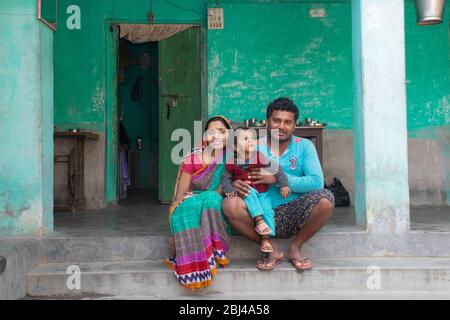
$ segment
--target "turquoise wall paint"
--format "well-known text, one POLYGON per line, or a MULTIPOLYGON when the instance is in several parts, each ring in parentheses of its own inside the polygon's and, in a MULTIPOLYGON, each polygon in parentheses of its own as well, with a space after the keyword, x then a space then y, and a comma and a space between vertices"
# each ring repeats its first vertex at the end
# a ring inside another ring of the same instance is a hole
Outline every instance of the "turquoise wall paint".
MULTIPOLYGON (((253 1, 220 1, 225 10, 225 30, 208 30, 209 70, 209 114, 222 113, 229 114, 228 107, 237 107, 239 120, 262 115, 268 101, 277 95, 289 95, 298 100, 303 115, 320 119, 336 129, 353 129, 351 86, 351 15, 350 4, 345 1, 318 4, 289 1, 277 4, 253 1), (309 9, 324 8, 326 13, 326 18, 309 18, 309 9), (284 23, 289 16, 289 23, 284 23)), ((63 129, 79 125, 91 129, 104 130, 105 112, 105 42, 106 20, 145 22, 149 6, 148 1, 137 1, 131 6, 124 0, 111 1, 101 0, 93 3, 85 0, 60 0, 59 11, 59 29, 55 36, 55 124, 63 129), (65 10, 73 3, 81 7, 81 30, 68 30, 65 24, 68 15, 65 10)), ((405 8, 408 105, 408 128, 412 129, 449 123, 450 78, 449 63, 449 38, 448 25, 450 6, 446 6, 445 23, 429 27, 420 27, 415 24, 415 9, 412 1, 406 1, 405 8)), ((206 1, 175 1, 182 9, 163 1, 154 3, 155 22, 205 23, 206 1)))
POLYGON ((351 38, 351 13, 349 4, 318 4, 288 3, 275 5, 270 3, 256 4, 224 4, 225 30, 208 30, 209 68, 209 113, 223 114, 235 120, 243 120, 255 117, 259 119, 265 118, 265 111, 269 102, 280 96, 289 96, 297 103, 301 111, 301 118, 309 117, 327 122, 332 128, 351 128, 353 120, 352 113, 352 91, 351 38), (310 18, 310 10, 325 10, 326 17, 310 18))
MULTIPOLYGON (((300 106, 301 118, 310 117, 327 123, 330 129, 353 129, 352 91, 351 6, 347 3, 312 3, 256 4, 242 3, 223 4, 225 19, 225 30, 208 30, 209 70, 209 113, 226 115, 237 120, 245 120, 253 117, 264 118, 266 105, 277 96, 290 96, 300 106), (310 17, 310 10, 324 9, 325 17, 310 17)), ((450 123, 450 90, 449 35, 448 25, 450 6, 446 6, 445 23, 425 28, 417 26, 414 3, 410 0, 405 7, 405 21, 408 103, 408 128, 412 130, 430 126, 439 126, 450 123)))
MULTIPOLYGON (((351 10, 349 1, 323 1, 319 4, 299 1, 220 1, 225 10, 225 30, 208 30, 209 70, 209 114, 223 113, 231 115, 228 107, 238 108, 236 117, 241 120, 255 116, 262 117, 268 101, 279 95, 290 95, 298 101, 304 116, 310 116, 326 122, 334 129, 353 129, 351 82, 351 10), (323 8, 327 15, 323 18, 309 18, 309 9, 323 8)), ((62 129, 78 126, 103 131, 105 126, 105 87, 106 21, 146 22, 149 9, 148 1, 135 1, 131 7, 126 0, 107 1, 59 0, 59 28, 55 35, 55 124, 62 129), (68 30, 66 26, 67 7, 73 3, 81 7, 81 30, 68 30)), ((415 11, 413 1, 409 0, 405 5, 408 111, 408 129, 416 129, 449 123, 450 78, 449 63, 449 30, 448 26, 450 6, 446 5, 445 22, 437 26, 420 27, 415 24, 415 11)), ((155 23, 194 23, 205 24, 206 10, 206 1, 185 1, 177 0, 178 7, 163 1, 154 3, 155 23)))
POLYGON ((450 6, 447 0, 444 21, 442 24, 425 27, 421 27, 416 24, 415 7, 413 3, 409 2, 405 4, 406 13, 405 17, 406 33, 406 61, 408 112, 408 129, 413 130, 428 128, 436 126, 450 125, 450 35, 449 31, 450 11, 450 6))
POLYGON ((44 232, 52 231, 54 219, 53 214, 53 195, 54 167, 54 140, 53 136, 54 132, 54 102, 53 98, 54 94, 53 43, 53 32, 46 26, 41 23, 39 26, 39 38, 40 42, 39 53, 39 59, 38 63, 40 68, 40 76, 39 81, 41 97, 40 105, 41 126, 39 129, 41 144, 41 177, 40 181, 43 216, 42 228, 44 232))
POLYGON ((124 69, 124 82, 119 84, 119 105, 122 111, 123 117, 123 122, 130 140, 130 150, 137 151, 136 141, 138 136, 141 136, 143 140, 143 150, 139 151, 140 155, 140 170, 139 185, 132 181, 133 186, 141 188, 150 188, 156 186, 157 176, 155 161, 158 151, 157 143, 158 139, 158 82, 157 43, 136 45, 128 43, 128 47, 132 55, 138 59, 143 52, 149 53, 151 58, 151 66, 147 69, 143 69, 138 65, 129 66, 124 69), (136 102, 131 99, 131 92, 138 76, 142 76, 144 80, 144 87, 142 103, 136 102))
MULTIPOLYGON (((362 87, 362 71, 361 67, 362 62, 361 39, 361 1, 354 1, 352 4, 352 65, 354 65, 353 72, 353 105, 357 106, 363 104, 362 87)), ((356 225, 367 227, 366 196, 366 175, 364 166, 365 160, 365 154, 360 152, 357 157, 354 157, 354 185, 359 186, 360 187, 354 189, 354 202, 355 211, 359 214, 356 214, 356 225)), ((360 134, 354 136, 354 150, 364 150, 364 133, 363 108, 354 108, 354 130, 360 134)))
POLYGON ((105 146, 99 145, 97 150, 101 155, 105 153, 105 203, 109 205, 117 203, 118 197, 118 162, 117 158, 119 153, 118 146, 118 124, 117 117, 119 116, 118 107, 118 85, 117 81, 118 77, 117 71, 118 55, 118 31, 117 27, 110 27, 104 26, 106 35, 106 46, 107 50, 106 55, 105 93, 106 97, 104 101, 105 103, 105 146))
POLYGON ((405 18, 406 30, 406 55, 407 59, 406 72, 407 76, 408 132, 410 138, 427 139, 437 141, 442 147, 442 152, 444 160, 446 176, 444 178, 444 189, 446 193, 443 197, 446 205, 450 205, 450 34, 449 30, 450 18, 450 4, 446 3, 444 20, 443 24, 425 27, 415 25, 414 4, 410 1, 405 4, 407 14, 405 18))
POLYGON ((2 140, 0 147, 0 204, 0 235, 15 235, 38 234, 52 230, 53 226, 53 32, 36 18, 36 2, 29 0, 7 0, 0 3, 0 39, 4 45, 0 48, 0 59, 3 63, 0 75, 0 87, 2 91, 0 98, 0 136, 2 140))
POLYGON ((57 8, 57 1, 53 0, 42 0, 41 3, 42 8, 41 13, 42 18, 44 18, 47 22, 51 23, 51 24, 56 22, 57 8))
POLYGON ((356 138, 354 151, 355 167, 355 190, 363 189, 364 194, 357 202, 355 208, 358 225, 366 225, 368 232, 383 234, 399 234, 409 232, 409 194, 408 171, 406 100, 405 75, 406 63, 404 45, 405 38, 403 12, 405 11, 403 1, 381 0, 354 0, 352 8, 353 20, 352 27, 354 31, 353 52, 355 56, 353 68, 356 96, 354 105, 356 125, 354 134, 356 138), (378 28, 373 26, 389 24, 389 28, 378 28))
MULTIPOLYGON (((121 0, 112 1, 108 0, 59 0, 58 13, 59 28, 55 35, 55 102, 55 125, 60 129, 65 129, 77 126, 88 129, 100 131, 105 131, 106 91, 106 80, 107 72, 105 64, 107 27, 109 21, 122 22, 148 23, 149 1, 144 0, 133 1, 131 6, 129 1, 121 0), (78 5, 81 10, 81 30, 69 30, 66 26, 66 21, 70 14, 65 13, 70 5, 78 5)), ((155 23, 176 23, 187 22, 203 24, 206 16, 206 1, 178 1, 174 2, 189 10, 181 9, 164 1, 153 1, 153 9, 155 16, 155 23)))

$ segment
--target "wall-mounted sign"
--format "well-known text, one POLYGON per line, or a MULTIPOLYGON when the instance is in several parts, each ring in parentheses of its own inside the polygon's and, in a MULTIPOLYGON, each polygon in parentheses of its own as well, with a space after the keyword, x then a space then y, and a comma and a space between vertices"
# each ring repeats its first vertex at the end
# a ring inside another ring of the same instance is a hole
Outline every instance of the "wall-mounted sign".
POLYGON ((57 14, 58 0, 37 0, 37 18, 46 25, 54 31, 58 30, 57 29, 57 14))
POLYGON ((223 8, 208 8, 208 29, 224 29, 224 12, 223 8))

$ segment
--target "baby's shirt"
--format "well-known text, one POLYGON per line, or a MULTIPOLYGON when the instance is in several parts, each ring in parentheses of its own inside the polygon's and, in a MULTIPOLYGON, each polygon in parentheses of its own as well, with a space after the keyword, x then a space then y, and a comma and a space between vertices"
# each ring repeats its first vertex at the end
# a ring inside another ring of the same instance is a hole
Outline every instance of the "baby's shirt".
MULTIPOLYGON (((274 160, 270 160, 260 152, 255 152, 256 161, 245 160, 245 163, 237 163, 236 158, 234 164, 225 164, 225 169, 221 179, 222 188, 225 193, 235 192, 236 191, 232 184, 233 181, 239 179, 245 181, 249 180, 248 177, 250 170, 258 168, 264 168, 274 175, 277 181, 278 187, 284 187, 288 186, 288 179, 282 167, 274 160)), ((259 192, 266 192, 268 189, 268 184, 258 184, 250 185, 259 192)))

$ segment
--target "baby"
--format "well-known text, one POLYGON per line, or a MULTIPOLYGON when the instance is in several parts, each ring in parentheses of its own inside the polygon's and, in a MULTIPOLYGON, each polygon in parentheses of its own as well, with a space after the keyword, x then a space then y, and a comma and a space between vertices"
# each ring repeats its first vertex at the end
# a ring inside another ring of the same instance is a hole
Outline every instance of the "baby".
MULTIPOLYGON (((281 196, 285 198, 289 196, 291 192, 288 183, 288 179, 281 166, 277 163, 269 160, 261 153, 257 151, 256 144, 256 132, 247 127, 236 128, 234 139, 234 160, 232 164, 226 164, 224 172, 222 176, 222 189, 227 197, 233 197, 238 195, 231 182, 238 179, 244 181, 249 181, 248 177, 250 170, 258 168, 264 168, 274 175, 280 188, 281 196)), ((261 245, 260 247, 262 252, 274 252, 269 240, 269 235, 275 236, 274 217, 274 213, 268 191, 268 184, 254 184, 250 189, 249 195, 244 199, 249 213, 255 222, 255 230, 261 237, 261 245)))

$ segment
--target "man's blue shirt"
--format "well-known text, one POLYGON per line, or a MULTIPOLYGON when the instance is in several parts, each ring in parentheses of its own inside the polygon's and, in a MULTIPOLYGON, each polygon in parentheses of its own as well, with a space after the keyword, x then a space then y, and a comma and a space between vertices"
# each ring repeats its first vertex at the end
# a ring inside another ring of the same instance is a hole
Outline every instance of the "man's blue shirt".
POLYGON ((280 157, 273 156, 270 149, 267 144, 267 137, 262 137, 258 142, 258 150, 271 160, 277 161, 284 170, 288 178, 289 186, 292 192, 290 196, 286 198, 281 198, 279 186, 275 184, 270 186, 268 192, 274 208, 293 200, 304 194, 324 187, 324 182, 323 173, 315 146, 309 139, 293 136, 292 137, 288 147, 280 157))

